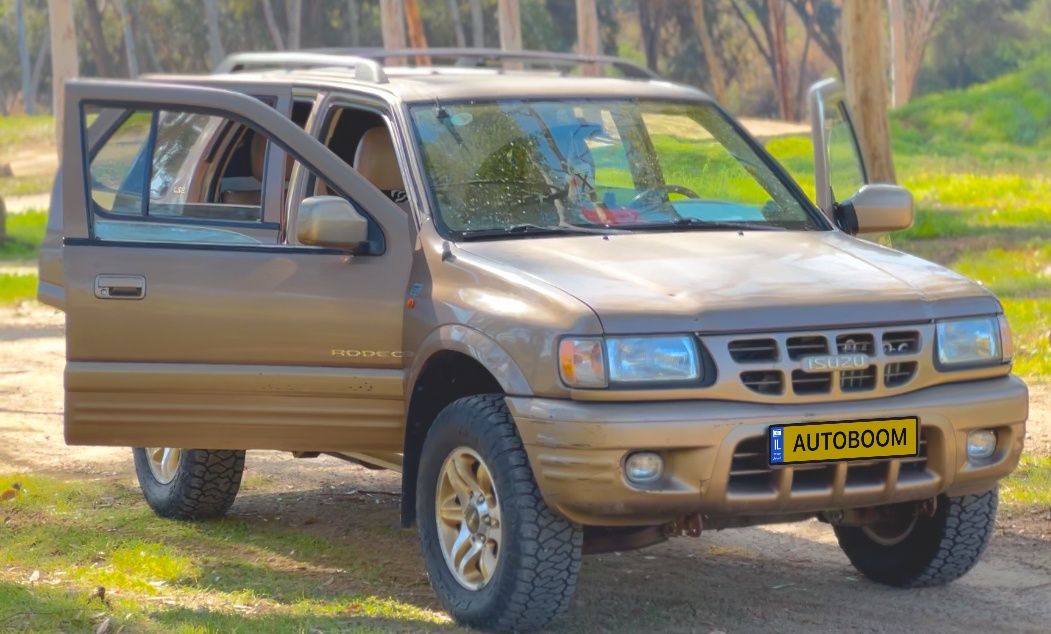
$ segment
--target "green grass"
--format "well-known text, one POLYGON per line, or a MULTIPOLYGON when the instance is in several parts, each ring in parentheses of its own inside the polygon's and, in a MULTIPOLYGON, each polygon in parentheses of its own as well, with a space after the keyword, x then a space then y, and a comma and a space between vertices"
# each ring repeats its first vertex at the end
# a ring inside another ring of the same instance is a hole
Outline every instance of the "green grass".
POLYGON ((37 289, 38 277, 36 274, 30 274, 10 273, 0 272, 0 306, 15 303, 23 300, 35 298, 37 289))
POLYGON ((43 210, 34 210, 16 214, 9 214, 6 219, 6 239, 0 242, 0 262, 15 260, 30 260, 36 258, 37 251, 45 236, 47 220, 47 212, 43 210))
POLYGON ((1051 512, 1051 456, 1023 455, 1019 468, 1001 484, 1001 501, 1008 509, 1029 511, 1044 510, 1051 512))
POLYGON ((54 124, 52 115, 15 115, 0 117, 0 150, 6 149, 11 146, 42 143, 49 144, 54 141, 54 124))
MULTIPOLYGON (((33 631, 86 631, 105 618, 136 632, 274 632, 320 630, 329 631, 415 631, 447 627, 448 619, 433 606, 419 562, 397 553, 414 553, 414 534, 393 527, 396 508, 381 509, 389 521, 377 521, 376 502, 362 500, 350 511, 346 529, 354 535, 329 535, 310 527, 246 517, 194 524, 159 519, 146 507, 138 490, 116 482, 68 481, 36 475, 0 476, 0 492, 13 491, 14 498, 0 502, 0 517, 4 517, 0 555, 0 632, 8 627, 33 631), (98 587, 105 588, 105 603, 95 595, 98 587)), ((329 507, 324 511, 349 513, 329 507)))

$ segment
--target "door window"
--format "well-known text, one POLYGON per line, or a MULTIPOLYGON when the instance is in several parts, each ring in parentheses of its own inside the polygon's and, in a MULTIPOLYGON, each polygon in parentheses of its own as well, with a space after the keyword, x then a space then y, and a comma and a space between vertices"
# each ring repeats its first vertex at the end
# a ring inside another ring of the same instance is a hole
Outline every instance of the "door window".
POLYGON ((268 144, 265 138, 242 124, 217 116, 166 110, 134 110, 116 118, 120 123, 95 147, 89 162, 89 169, 94 235, 100 239, 224 243, 275 243, 277 230, 263 225, 264 169, 268 144))

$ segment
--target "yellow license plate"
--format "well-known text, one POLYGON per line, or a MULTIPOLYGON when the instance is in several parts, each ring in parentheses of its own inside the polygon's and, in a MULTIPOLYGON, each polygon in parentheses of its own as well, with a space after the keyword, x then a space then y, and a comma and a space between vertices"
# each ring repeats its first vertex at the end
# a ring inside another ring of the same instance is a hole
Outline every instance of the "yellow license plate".
POLYGON ((872 420, 804 423, 772 426, 768 429, 769 448, 769 461, 771 465, 903 457, 918 455, 919 441, 919 419, 914 417, 872 420))

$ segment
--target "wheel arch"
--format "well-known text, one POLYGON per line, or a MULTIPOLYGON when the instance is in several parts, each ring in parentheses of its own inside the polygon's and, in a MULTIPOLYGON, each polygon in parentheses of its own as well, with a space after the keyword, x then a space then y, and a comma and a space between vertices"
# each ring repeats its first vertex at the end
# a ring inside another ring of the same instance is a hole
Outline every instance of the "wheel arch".
POLYGON ((401 522, 404 527, 410 527, 415 519, 416 480, 420 456, 427 433, 437 414, 450 403, 466 396, 491 393, 510 394, 530 394, 530 389, 523 373, 507 352, 494 341, 478 331, 461 326, 446 326, 434 331, 425 341, 407 380, 407 409, 403 450, 401 522))

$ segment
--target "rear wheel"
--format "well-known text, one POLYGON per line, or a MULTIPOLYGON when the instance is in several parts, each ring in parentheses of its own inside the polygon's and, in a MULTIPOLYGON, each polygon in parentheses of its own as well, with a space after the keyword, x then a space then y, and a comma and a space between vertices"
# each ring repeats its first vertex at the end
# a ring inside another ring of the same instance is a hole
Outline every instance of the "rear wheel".
POLYGON ((987 545, 995 525, 997 505, 997 488, 983 493, 956 497, 938 496, 933 515, 890 511, 884 520, 865 527, 836 526, 835 531, 840 545, 856 569, 874 581, 897 587, 926 587, 946 584, 964 575, 976 564, 987 545))
POLYGON ((243 472, 245 451, 166 448, 153 448, 134 448, 133 453, 137 478, 146 501, 158 516, 176 519, 208 519, 222 516, 232 504, 238 492, 243 472))
POLYGON ((582 530, 548 508, 537 487, 523 447, 501 395, 465 397, 447 406, 437 417, 426 438, 417 479, 417 518, 422 549, 431 584, 440 601, 457 621, 471 626, 502 631, 522 631, 543 628, 567 607, 575 588, 580 565, 582 530))

